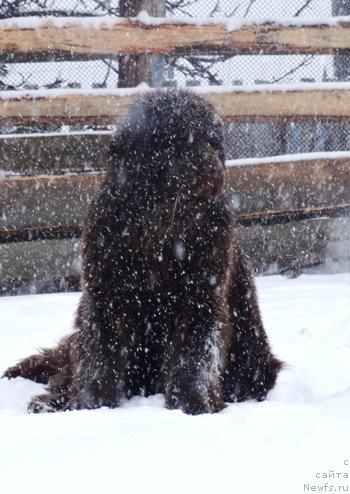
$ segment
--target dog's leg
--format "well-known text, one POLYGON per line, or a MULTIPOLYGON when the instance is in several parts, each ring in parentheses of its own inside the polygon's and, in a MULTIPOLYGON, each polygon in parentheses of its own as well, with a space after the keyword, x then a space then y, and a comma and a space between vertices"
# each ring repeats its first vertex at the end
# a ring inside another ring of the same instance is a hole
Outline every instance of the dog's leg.
MULTIPOLYGON (((166 405, 170 408, 180 408, 185 412, 191 414, 219 412, 224 406, 222 384, 228 345, 231 339, 232 325, 230 321, 229 308, 227 301, 228 287, 235 252, 229 215, 220 201, 214 202, 209 204, 204 216, 193 226, 195 230, 183 243, 183 255, 177 258, 175 254, 172 267, 175 307, 175 321, 170 331, 164 376, 166 405)), ((167 326, 171 327, 171 320, 167 326)))
POLYGON ((16 365, 7 369, 3 376, 10 378, 21 377, 29 379, 39 383, 48 384, 47 388, 47 392, 39 396, 34 397, 29 404, 28 408, 30 412, 51 411, 56 411, 62 409, 67 401, 71 379, 71 351, 72 343, 76 336, 73 332, 73 334, 61 340, 57 347, 50 349, 44 349, 38 354, 32 355, 21 361, 16 365))
POLYGON ((54 376, 68 361, 69 349, 73 335, 71 335, 61 340, 61 341, 57 347, 50 349, 43 349, 37 354, 32 355, 22 360, 17 364, 7 369, 4 373, 2 377, 12 378, 21 377, 32 380, 35 382, 40 383, 47 384, 52 376, 54 376))
POLYGON ((274 386, 278 373, 282 367, 282 363, 272 354, 260 314, 252 270, 246 257, 238 250, 237 268, 232 278, 229 300, 234 335, 227 359, 227 367, 224 373, 224 393, 225 401, 241 401, 251 399, 264 400, 268 391, 274 386))
POLYGON ((92 409, 104 406, 115 407, 119 405, 120 397, 124 390, 125 372, 127 353, 127 335, 131 333, 125 321, 118 317, 117 313, 112 304, 106 304, 102 306, 87 295, 83 295, 78 310, 76 321, 77 333, 77 343, 74 348, 72 372, 72 383, 66 409, 92 409), (118 339, 118 335, 122 336, 124 340, 118 339))
POLYGON ((206 307, 197 298, 196 302, 201 310, 187 304, 183 311, 188 313, 182 320, 178 320, 173 336, 169 343, 167 354, 167 361, 165 377, 165 391, 166 407, 171 408, 180 408, 186 413, 193 414, 217 412, 224 408, 222 393, 222 370, 224 357, 223 352, 225 346, 222 335, 222 324, 214 308, 206 307))
POLYGON ((31 380, 38 383, 47 384, 50 378, 56 371, 56 362, 54 350, 50 349, 43 349, 40 353, 32 355, 22 360, 15 365, 10 367, 3 373, 2 377, 12 378, 21 377, 31 380))

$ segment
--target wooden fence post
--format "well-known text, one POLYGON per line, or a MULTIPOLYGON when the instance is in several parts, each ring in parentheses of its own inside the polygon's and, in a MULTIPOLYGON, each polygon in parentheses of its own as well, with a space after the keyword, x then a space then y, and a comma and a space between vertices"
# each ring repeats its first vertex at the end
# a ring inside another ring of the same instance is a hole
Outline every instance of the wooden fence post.
MULTIPOLYGON (((118 56, 118 87, 135 87, 141 83, 146 82, 153 87, 161 87, 164 76, 164 55, 143 54, 139 55, 118 56)), ((157 17, 165 17, 165 0, 120 0, 119 5, 119 12, 121 17, 136 17, 142 11, 146 11, 150 16, 157 17)))

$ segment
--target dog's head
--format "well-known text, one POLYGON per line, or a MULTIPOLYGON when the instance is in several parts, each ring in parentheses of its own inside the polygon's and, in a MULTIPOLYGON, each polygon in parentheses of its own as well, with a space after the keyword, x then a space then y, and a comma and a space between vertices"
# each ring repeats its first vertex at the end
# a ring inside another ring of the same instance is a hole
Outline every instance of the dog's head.
POLYGON ((122 186, 133 184, 134 190, 138 189, 160 201, 170 199, 179 194, 184 197, 195 198, 207 198, 219 192, 222 187, 225 162, 222 123, 212 106, 201 97, 191 92, 180 90, 167 90, 147 93, 135 101, 124 124, 114 137, 111 149, 117 182, 122 186))

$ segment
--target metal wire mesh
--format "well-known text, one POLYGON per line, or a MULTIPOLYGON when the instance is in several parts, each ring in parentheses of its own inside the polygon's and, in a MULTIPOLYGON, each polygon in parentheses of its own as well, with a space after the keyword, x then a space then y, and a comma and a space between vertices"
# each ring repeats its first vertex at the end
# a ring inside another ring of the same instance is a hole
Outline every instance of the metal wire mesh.
MULTIPOLYGON (((334 57, 328 56, 246 56, 220 57, 191 57, 166 60, 165 69, 159 84, 164 86, 177 85, 182 86, 186 85, 191 86, 209 84, 247 84, 263 82, 267 83, 332 80, 335 78, 334 57)), ((100 61, 79 63, 75 62, 37 63, 20 64, 12 63, 5 66, 0 74, 0 81, 5 88, 13 89, 17 88, 32 89, 43 87, 78 87, 89 88, 98 86, 115 87, 118 83, 118 62, 105 59, 100 61)), ((232 2, 232 0, 174 0, 166 3, 166 16, 171 17, 195 17, 206 18, 239 17, 252 18, 258 21, 281 17, 301 16, 310 18, 331 16, 335 0, 292 0, 285 2, 266 0, 249 0, 232 2)), ((118 16, 120 3, 116 0, 5 0, 0 5, 0 18, 31 15, 84 16, 118 16)))
MULTIPOLYGON (((155 84, 161 86, 233 85, 290 83, 347 80, 350 75, 349 56, 306 55, 276 56, 268 55, 246 55, 224 58, 219 56, 168 58, 162 59, 162 71, 155 84)), ((318 123, 304 124, 300 133, 298 124, 234 124, 230 125, 226 130, 227 153, 229 158, 256 156, 301 152, 316 150, 350 150, 350 143, 344 128, 348 129, 347 124, 335 128, 333 123, 324 124, 318 123), (338 138, 332 136, 336 128, 338 138)), ((193 17, 208 18, 239 17, 260 21, 279 18, 328 18, 333 15, 350 15, 350 2, 346 0, 203 0, 161 0, 163 10, 168 17, 193 17)), ((100 60, 80 62, 57 61, 29 63, 8 63, 0 66, 0 89, 82 88, 115 87, 120 83, 118 60, 105 58, 100 60)), ((119 0, 3 0, 0 4, 0 18, 37 15, 72 16, 118 16, 120 12, 119 0)))
POLYGON ((290 121, 283 123, 233 123, 226 126, 225 131, 226 153, 227 159, 235 159, 270 156, 289 154, 296 154, 309 152, 338 151, 350 150, 350 124, 347 122, 337 122, 333 121, 325 122, 314 122, 304 123, 290 121))

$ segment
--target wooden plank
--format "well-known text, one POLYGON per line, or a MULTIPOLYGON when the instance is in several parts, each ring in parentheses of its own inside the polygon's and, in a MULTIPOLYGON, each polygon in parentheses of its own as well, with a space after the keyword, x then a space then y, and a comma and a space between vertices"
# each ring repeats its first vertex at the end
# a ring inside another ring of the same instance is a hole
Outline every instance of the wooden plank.
MULTIPOLYGON (((283 272, 290 272, 296 275, 311 268, 315 268, 323 272, 332 272, 339 271, 350 266, 350 218, 343 218, 331 219, 324 218, 316 220, 308 220, 269 227, 258 226, 250 227, 236 227, 236 233, 240 244, 244 251, 248 254, 257 273, 277 274, 283 272)), ((78 239, 64 239, 60 240, 41 240, 8 244, 0 244, 0 293, 22 293, 54 291, 60 291, 78 287, 80 270, 79 243, 78 239)))
POLYGON ((13 53, 39 60, 43 60, 58 56, 70 59, 94 58, 124 54, 157 53, 175 55, 218 53, 227 55, 268 53, 273 54, 299 54, 312 53, 334 54, 340 51, 347 54, 350 50, 350 24, 346 22, 318 25, 304 25, 295 21, 295 26, 272 23, 239 25, 234 21, 202 23, 199 19, 186 22, 170 21, 166 18, 154 20, 150 18, 144 23, 139 19, 119 20, 112 21, 98 20, 84 20, 48 19, 23 23, 19 20, 11 22, 7 21, 0 24, 0 51, 3 61, 14 61, 13 53))
POLYGON ((108 154, 111 137, 111 133, 102 133, 93 132, 87 133, 65 134, 61 133, 51 134, 35 134, 0 136, 0 169, 5 175, 18 173, 22 175, 47 174, 58 174, 64 172, 80 172, 90 170, 99 170, 104 169, 108 161, 108 154))
POLYGON ((265 226, 289 223, 292 221, 300 221, 306 219, 312 219, 326 217, 335 217, 350 216, 350 203, 347 204, 335 205, 320 207, 309 207, 289 209, 260 211, 251 213, 240 213, 236 214, 236 223, 243 226, 248 226, 261 225, 265 226))
POLYGON ((62 240, 47 240, 31 242, 20 242, 12 244, 4 244, 0 245, 0 294, 6 294, 65 291, 67 289, 75 289, 79 286, 80 268, 80 242, 76 239, 66 239, 62 240))
POLYGON ((325 84, 323 89, 310 86, 307 90, 288 90, 284 89, 253 91, 239 91, 211 93, 209 92, 205 95, 206 99, 214 105, 225 122, 236 121, 284 121, 291 119, 305 121, 317 119, 341 119, 350 117, 350 89, 333 89, 325 84))
MULTIPOLYGON (((339 217, 350 216, 350 204, 327 207, 315 208, 304 208, 300 210, 265 211, 253 213, 238 213, 235 217, 235 222, 237 226, 247 227, 258 226, 270 227, 276 225, 282 225, 305 220, 306 219, 335 218, 339 217)), ((0 243, 8 243, 39 240, 62 239, 79 238, 82 230, 82 218, 79 223, 59 224, 48 224, 41 226, 28 226, 15 228, 0 227, 0 243)))
MULTIPOLYGON (((0 176, 5 177, 19 174, 23 175, 56 174, 71 172, 81 172, 97 170, 104 170, 109 160, 109 148, 113 132, 104 131, 55 133, 0 135, 0 176)), ((348 158, 350 163, 350 152, 326 153, 324 159, 331 160, 333 155, 337 156, 336 160, 343 159, 345 163, 348 158)), ((345 140, 347 133, 345 128, 332 127, 331 131, 336 139, 345 140)), ((227 167, 239 166, 240 160, 227 160, 227 167)), ((319 155, 310 153, 306 161, 310 162, 311 156, 313 163, 319 159, 319 155)), ((268 166, 273 163, 278 163, 277 158, 271 158, 270 164, 265 157, 262 161, 268 166)), ((297 155, 290 155, 290 161, 300 161, 297 155)), ((254 161, 260 165, 257 159, 245 160, 251 166, 254 161)), ((231 141, 232 133, 226 138, 231 141)), ((226 174, 232 173, 228 169, 226 174)), ((274 166, 283 166, 279 164, 274 166)))
POLYGON ((30 280, 50 278, 57 276, 67 277, 72 276, 79 276, 80 270, 79 252, 80 246, 79 240, 75 239, 65 239, 61 240, 47 240, 31 242, 20 242, 12 244, 2 244, 0 247, 0 255, 1 259, 0 268, 0 278, 30 280))
POLYGON ((306 211, 311 208, 331 207, 338 205, 348 205, 350 201, 350 157, 339 158, 317 159, 293 161, 285 161, 252 165, 230 166, 227 170, 227 189, 232 198, 232 204, 235 211, 240 214, 273 211, 291 211, 297 209, 306 211))
POLYGON ((339 265, 332 268, 340 270, 345 266, 350 266, 350 217, 332 219, 326 218, 307 220, 265 227, 260 225, 249 227, 237 226, 236 231, 239 243, 250 258, 255 269, 259 273, 277 274, 286 271, 291 271, 297 273, 304 272, 306 268, 317 267, 327 272, 327 264, 339 265))
MULTIPOLYGON (((225 122, 244 121, 279 121, 288 119, 299 120, 330 119, 350 119, 350 88, 325 85, 323 89, 310 85, 309 90, 281 90, 241 91, 237 90, 217 92, 213 89, 202 95, 215 106, 225 122)), ((35 91, 22 91, 8 92, 4 91, 0 93, 0 123, 19 125, 43 122, 60 125, 65 124, 91 124, 102 125, 116 123, 124 117, 133 99, 133 95, 122 90, 107 90, 102 92, 98 90, 92 90, 87 93, 75 90, 61 92, 52 90, 45 92, 45 96, 39 97, 35 91)))
POLYGON ((56 224, 40 226, 27 226, 14 229, 12 228, 0 228, 0 243, 7 243, 31 241, 58 239, 65 239, 80 238, 82 231, 82 226, 83 222, 76 224, 56 224))
MULTIPOLYGON (((350 157, 346 158, 320 159, 250 165, 232 166, 226 169, 226 189, 231 198, 231 205, 243 224, 261 223, 264 218, 266 223, 282 223, 286 220, 305 218, 309 216, 348 215, 350 208, 350 157)), ((103 172, 30 177, 20 177, 0 179, 0 205, 1 209, 0 228, 3 232, 2 237, 8 238, 7 231, 33 227, 73 226, 80 225, 85 213, 88 202, 103 178, 103 172)))
POLYGON ((27 177, 0 179, 0 206, 1 210, 0 223, 0 230, 6 232, 7 230, 51 225, 80 225, 88 203, 102 179, 102 173, 87 173, 52 176, 27 177))
POLYGON ((37 123, 49 123, 54 125, 73 124, 79 124, 104 125, 115 123, 123 118, 126 114, 133 97, 121 91, 109 92, 103 92, 91 90, 88 94, 77 91, 69 92, 62 92, 53 90, 44 92, 46 97, 38 95, 37 91, 21 92, 23 91, 10 92, 6 91, 0 92, 0 121, 7 124, 18 125, 37 123))

